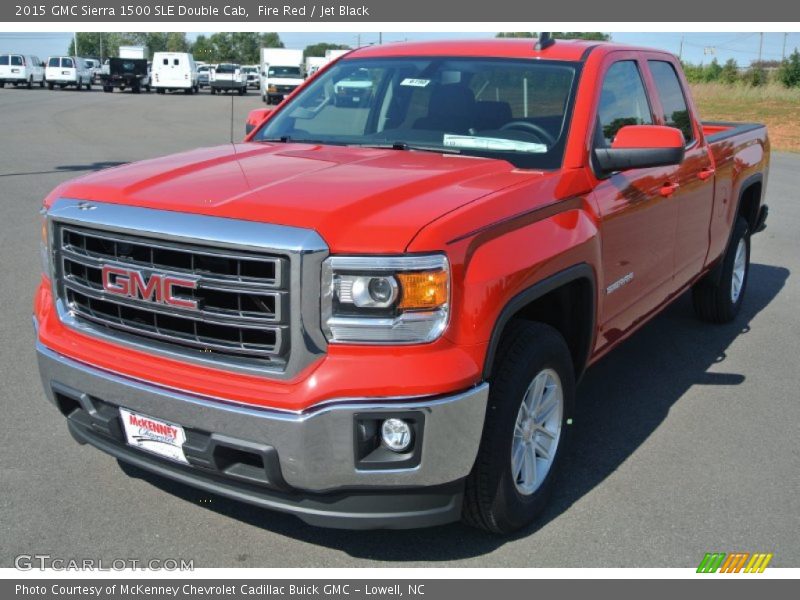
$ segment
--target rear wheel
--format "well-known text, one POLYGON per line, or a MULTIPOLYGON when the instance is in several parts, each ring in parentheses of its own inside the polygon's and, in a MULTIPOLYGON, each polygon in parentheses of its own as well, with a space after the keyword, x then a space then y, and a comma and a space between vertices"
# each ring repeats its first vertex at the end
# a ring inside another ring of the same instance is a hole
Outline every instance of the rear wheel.
POLYGON ((508 326, 498 351, 479 453, 472 471, 467 478, 462 519, 470 525, 495 533, 508 533, 521 528, 533 521, 544 508, 550 495, 555 477, 565 454, 575 395, 574 371, 570 352, 561 334, 548 325, 523 321, 512 321, 508 326))
POLYGON ((737 315, 741 308, 748 278, 750 258, 750 235, 748 223, 744 218, 738 216, 730 242, 718 271, 714 270, 694 285, 692 291, 694 309, 699 318, 705 321, 716 323, 726 323, 732 321, 737 315))
POLYGON ((47 85, 49 90, 53 90, 54 88, 54 83, 52 82, 48 82, 47 85))
POLYGON ((103 92, 108 93, 112 93, 113 91, 113 87, 111 86, 103 86, 103 92))
POLYGON ((45 78, 44 80, 44 76, 39 82, 40 88, 44 88, 46 83, 45 78))
POLYGON ((31 76, 28 81, 26 86, 28 90, 32 89, 33 85, 33 79, 31 76))

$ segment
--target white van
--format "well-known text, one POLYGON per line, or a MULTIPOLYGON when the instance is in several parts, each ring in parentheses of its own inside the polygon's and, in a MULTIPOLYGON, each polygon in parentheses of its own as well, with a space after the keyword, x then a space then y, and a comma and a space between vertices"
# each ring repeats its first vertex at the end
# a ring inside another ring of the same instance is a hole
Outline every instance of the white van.
POLYGON ((84 85, 86 90, 90 90, 92 75, 89 69, 83 59, 76 57, 61 56, 59 57, 50 57, 48 60, 45 75, 48 87, 52 91, 57 84, 62 89, 68 86, 76 86, 79 91, 84 85))
POLYGON ((0 87, 4 87, 6 83, 13 84, 14 86, 25 85, 29 90, 34 84, 38 84, 43 88, 45 80, 44 69, 39 58, 35 56, 16 54, 0 54, 0 87))
POLYGON ((188 53, 168 52, 157 52, 153 55, 151 85, 159 93, 174 90, 182 90, 188 94, 197 93, 199 89, 197 67, 192 54, 188 53))

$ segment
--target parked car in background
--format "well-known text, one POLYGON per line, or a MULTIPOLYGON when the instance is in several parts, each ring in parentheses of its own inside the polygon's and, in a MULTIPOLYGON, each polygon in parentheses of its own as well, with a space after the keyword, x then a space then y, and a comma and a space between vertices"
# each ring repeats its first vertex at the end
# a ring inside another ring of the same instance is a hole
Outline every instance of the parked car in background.
POLYGON ((102 66, 99 59, 87 58, 83 58, 84 61, 91 74, 91 80, 92 84, 97 84, 99 79, 102 71, 102 66))
POLYGON ((212 68, 211 65, 204 64, 197 67, 198 86, 200 90, 209 85, 209 80, 210 72, 212 68))
POLYGON ((0 87, 4 87, 6 83, 16 86, 23 85, 30 89, 35 83, 43 87, 45 80, 44 68, 40 59, 36 56, 17 54, 0 54, 0 87))
POLYGON ((209 83, 211 94, 215 94, 219 92, 226 92, 233 91, 241 95, 247 94, 247 78, 240 65, 232 63, 222 63, 210 71, 209 78, 209 83))
POLYGON ((358 69, 352 74, 337 82, 334 86, 334 103, 338 106, 361 106, 369 102, 372 94, 373 84, 369 71, 366 69, 358 69))
POLYGON ((70 86, 74 86, 79 90, 84 89, 91 90, 91 73, 84 60, 78 57, 65 56, 49 57, 45 71, 45 77, 49 89, 52 90, 57 86, 62 89, 70 86))
POLYGON ((108 73, 102 73, 100 77, 104 92, 111 93, 116 87, 122 91, 129 89, 136 94, 140 93, 143 89, 149 93, 151 89, 151 76, 149 62, 144 58, 112 58, 109 62, 108 73))
POLYGON ((259 67, 256 65, 249 65, 243 66, 241 68, 246 77, 247 85, 250 88, 259 89, 261 80, 259 67))
POLYGON ((288 95, 292 93, 305 80, 302 73, 303 67, 303 51, 299 50, 280 48, 261 48, 261 81, 260 85, 263 101, 268 104, 278 104, 288 95))
POLYGON ((153 54, 152 69, 152 87, 159 93, 164 93, 168 91, 183 91, 187 94, 192 94, 198 92, 199 88, 197 68, 192 54, 175 52, 157 52, 153 54))

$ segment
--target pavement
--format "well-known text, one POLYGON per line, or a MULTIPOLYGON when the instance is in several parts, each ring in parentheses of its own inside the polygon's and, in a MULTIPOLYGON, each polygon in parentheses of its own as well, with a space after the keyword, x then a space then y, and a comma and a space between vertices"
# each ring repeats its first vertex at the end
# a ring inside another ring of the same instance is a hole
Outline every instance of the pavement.
POLYGON ((196 567, 468 566, 473 567, 695 567, 708 551, 773 552, 772 566, 800 566, 800 450, 797 442, 800 419, 800 285, 796 274, 800 271, 800 155, 774 153, 766 196, 771 210, 767 230, 754 238, 750 278, 742 313, 733 324, 712 327, 696 320, 686 294, 588 372, 579 388, 573 447, 548 510, 533 526, 511 538, 496 537, 456 524, 427 530, 358 532, 315 529, 294 518, 208 495, 144 473, 71 439, 62 416, 44 398, 35 363, 30 303, 40 274, 38 212, 42 198, 61 181, 101 167, 230 141, 232 106, 234 139, 242 138, 246 111, 262 105, 256 93, 245 97, 196 96, 9 89, 0 90, 0 410, 0 567, 12 566, 15 555, 40 553, 65 558, 137 559, 192 558, 196 567))

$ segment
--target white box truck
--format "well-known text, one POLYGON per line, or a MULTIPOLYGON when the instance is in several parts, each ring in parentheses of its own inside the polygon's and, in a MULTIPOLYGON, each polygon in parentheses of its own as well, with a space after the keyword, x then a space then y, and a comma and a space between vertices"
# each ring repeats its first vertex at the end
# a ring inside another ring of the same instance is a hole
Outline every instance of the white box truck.
POLYGON ((139 46, 121 45, 119 48, 118 57, 124 59, 147 59, 148 55, 147 46, 139 46))
POLYGON ((302 50, 278 48, 261 48, 261 85, 262 99, 268 104, 277 104, 298 87, 305 80, 302 73, 303 61, 303 54, 302 50))

